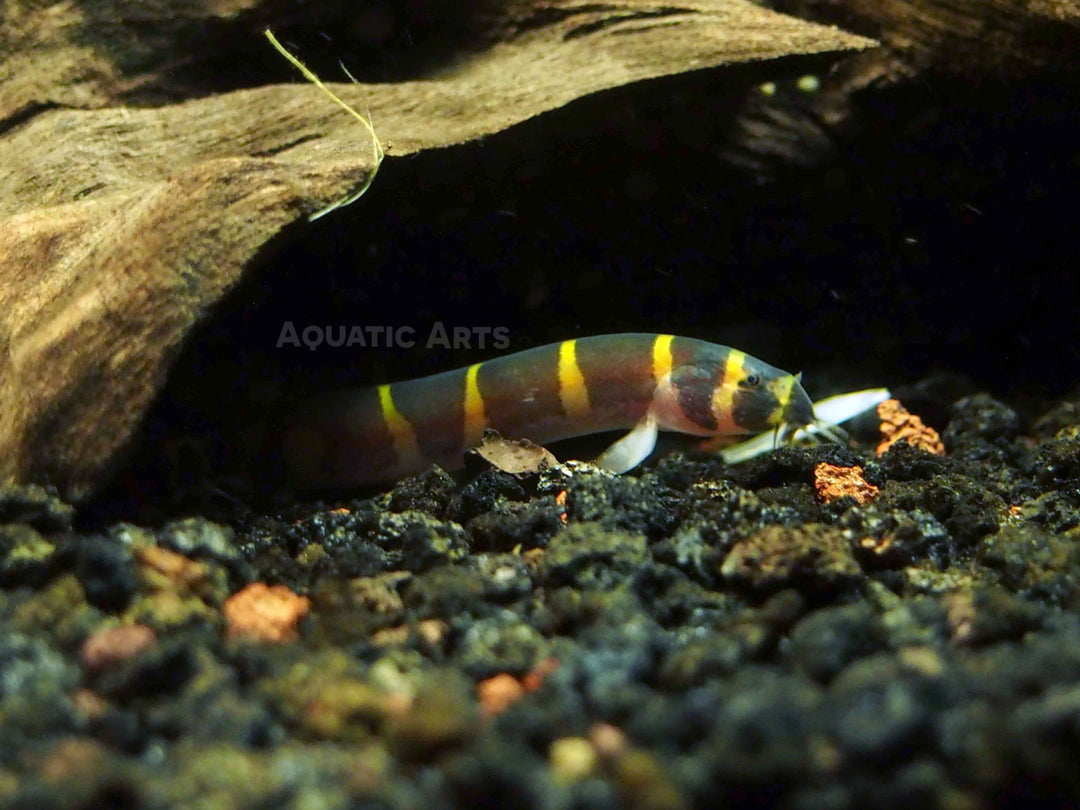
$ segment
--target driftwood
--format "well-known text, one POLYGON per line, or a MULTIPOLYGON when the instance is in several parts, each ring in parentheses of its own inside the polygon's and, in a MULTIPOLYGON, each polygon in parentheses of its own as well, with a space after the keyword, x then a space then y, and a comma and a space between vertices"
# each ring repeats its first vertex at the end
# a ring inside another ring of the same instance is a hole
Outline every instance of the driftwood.
POLYGON ((810 17, 820 16, 839 21, 876 38, 906 60, 910 68, 978 80, 990 78, 1016 79, 1042 74, 1076 73, 1080 43, 1080 5, 1074 0, 828 0, 798 0, 784 5, 810 17))
MULTIPOLYGON (((121 3, 112 14, 84 15, 77 4, 61 4, 3 18, 0 29, 6 55, 0 66, 0 386, 0 479, 53 483, 70 499, 84 498, 103 482, 127 446, 190 330, 254 266, 271 241, 300 229, 307 216, 361 189, 376 168, 369 135, 310 85, 270 86, 212 95, 154 107, 119 105, 179 68, 154 61, 155 48, 175 60, 180 35, 200 23, 198 10, 180 22, 168 16, 173 4, 121 3), (124 58, 110 59, 109 38, 137 14, 142 29, 162 32, 155 41, 119 39, 124 58)), ((335 85, 335 91, 360 110, 370 111, 390 158, 485 136, 589 94, 670 74, 786 55, 866 48, 871 41, 766 11, 745 0, 694 1, 675 7, 650 0, 624 0, 603 6, 562 2, 509 5, 491 46, 460 58, 453 71, 422 80, 373 85, 335 85)), ((251 16, 258 2, 213 3, 218 21, 251 16)), ((362 203, 349 214, 363 216, 362 203)))

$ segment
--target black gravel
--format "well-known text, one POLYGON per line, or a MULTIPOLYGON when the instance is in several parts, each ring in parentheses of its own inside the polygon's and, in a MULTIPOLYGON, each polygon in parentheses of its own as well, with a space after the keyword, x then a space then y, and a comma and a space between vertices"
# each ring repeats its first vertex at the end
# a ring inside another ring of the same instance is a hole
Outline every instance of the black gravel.
POLYGON ((781 450, 736 468, 704 456, 669 454, 631 475, 615 478, 578 464, 520 478, 489 469, 459 482, 436 470, 368 499, 294 505, 286 512, 238 513, 230 526, 192 517, 151 528, 121 522, 88 534, 74 527, 72 510, 41 489, 7 488, 0 499, 0 799, 12 807, 708 807, 795 808, 1057 806, 1080 799, 1080 618, 1076 611, 1080 578, 1080 406, 1064 404, 1028 423, 1005 404, 979 393, 953 402, 944 430, 945 458, 901 445, 878 460, 867 444, 781 450), (224 600, 253 581, 284 585, 312 601, 296 640, 274 643, 227 638, 224 600), (820 461, 861 464, 881 492, 874 502, 821 504, 813 497, 812 468, 820 461), (156 640, 142 651, 91 665, 82 651, 87 638, 131 623, 149 626, 156 640), (521 693, 497 710, 482 697, 490 680, 516 680, 521 693), (189 567, 170 573, 161 558, 189 567))

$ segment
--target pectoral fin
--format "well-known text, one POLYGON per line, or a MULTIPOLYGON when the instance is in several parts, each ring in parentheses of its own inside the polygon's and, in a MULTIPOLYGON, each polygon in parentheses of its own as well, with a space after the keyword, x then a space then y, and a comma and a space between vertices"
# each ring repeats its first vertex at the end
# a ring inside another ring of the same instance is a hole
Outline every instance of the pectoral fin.
POLYGON ((651 408, 642 420, 628 434, 611 445, 596 460, 596 465, 617 474, 625 473, 638 465, 654 451, 658 433, 656 418, 651 408))

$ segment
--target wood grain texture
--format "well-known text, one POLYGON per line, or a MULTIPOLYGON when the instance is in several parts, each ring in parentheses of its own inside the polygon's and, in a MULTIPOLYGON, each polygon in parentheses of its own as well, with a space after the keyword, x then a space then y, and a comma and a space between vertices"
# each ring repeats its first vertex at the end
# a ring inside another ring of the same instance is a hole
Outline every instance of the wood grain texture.
POLYGON ((971 78, 1017 78, 1044 73, 1076 73, 1080 46, 1080 3, 1069 0, 797 0, 780 6, 797 14, 837 20, 877 38, 885 45, 906 57, 914 68, 971 78))

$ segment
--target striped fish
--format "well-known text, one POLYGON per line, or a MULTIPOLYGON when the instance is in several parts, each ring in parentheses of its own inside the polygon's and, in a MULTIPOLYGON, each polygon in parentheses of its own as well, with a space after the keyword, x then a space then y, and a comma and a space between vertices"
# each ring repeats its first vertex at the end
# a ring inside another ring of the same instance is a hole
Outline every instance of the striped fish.
POLYGON ((659 429, 713 437, 808 425, 814 421, 813 407, 798 378, 735 349, 686 337, 632 333, 596 336, 550 344, 419 379, 336 393, 307 403, 294 412, 279 435, 286 476, 293 486, 310 489, 351 487, 388 482, 438 464, 447 470, 462 466, 464 450, 479 444, 486 429, 493 428, 507 438, 525 438, 542 443, 603 431, 629 428, 630 432, 605 451, 596 463, 620 474, 638 465, 653 451, 659 429))

